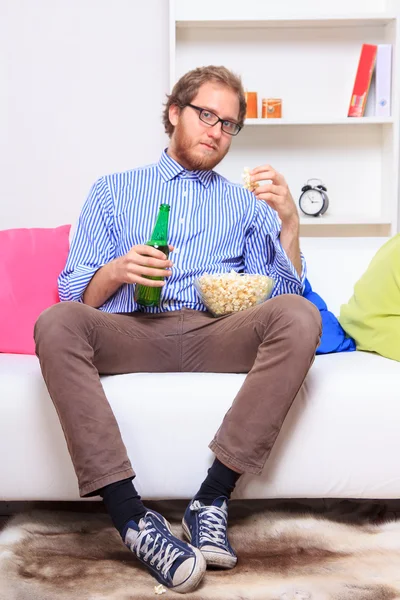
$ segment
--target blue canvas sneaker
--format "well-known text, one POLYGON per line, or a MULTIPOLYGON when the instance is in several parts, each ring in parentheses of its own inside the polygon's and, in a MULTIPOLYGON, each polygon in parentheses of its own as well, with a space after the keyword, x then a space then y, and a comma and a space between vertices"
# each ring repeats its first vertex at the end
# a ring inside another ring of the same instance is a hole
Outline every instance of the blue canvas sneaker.
POLYGON ((171 531, 170 525, 167 520, 155 511, 148 510, 145 516, 140 520, 139 524, 133 521, 129 522, 123 534, 124 541, 127 546, 147 568, 159 583, 180 593, 185 593, 194 590, 200 582, 206 570, 206 562, 201 552, 197 549, 175 537, 171 531))
POLYGON ((234 567, 237 562, 237 558, 228 540, 227 533, 228 501, 226 497, 221 496, 214 501, 210 506, 205 505, 200 501, 194 500, 188 505, 183 518, 182 524, 185 535, 192 545, 198 548, 204 556, 208 565, 229 569, 234 567))

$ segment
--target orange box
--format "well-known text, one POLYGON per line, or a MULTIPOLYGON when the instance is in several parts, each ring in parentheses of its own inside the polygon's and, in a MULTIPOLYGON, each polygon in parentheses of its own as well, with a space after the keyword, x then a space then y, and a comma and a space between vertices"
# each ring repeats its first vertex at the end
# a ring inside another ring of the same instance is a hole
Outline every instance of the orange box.
POLYGON ((258 116, 258 109, 257 92, 245 92, 246 106, 247 106, 246 111, 246 118, 257 118, 258 116))
POLYGON ((262 118, 282 118, 282 100, 277 98, 271 98, 265 99, 265 97, 262 101, 262 118))

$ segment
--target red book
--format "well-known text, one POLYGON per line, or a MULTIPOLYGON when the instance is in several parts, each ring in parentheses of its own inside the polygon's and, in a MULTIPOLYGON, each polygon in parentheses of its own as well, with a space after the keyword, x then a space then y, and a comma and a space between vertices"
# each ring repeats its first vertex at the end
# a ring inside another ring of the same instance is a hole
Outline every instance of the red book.
POLYGON ((377 45, 363 44, 362 47, 355 80, 348 113, 348 117, 362 117, 364 114, 366 103, 372 76, 374 70, 377 53, 377 45))

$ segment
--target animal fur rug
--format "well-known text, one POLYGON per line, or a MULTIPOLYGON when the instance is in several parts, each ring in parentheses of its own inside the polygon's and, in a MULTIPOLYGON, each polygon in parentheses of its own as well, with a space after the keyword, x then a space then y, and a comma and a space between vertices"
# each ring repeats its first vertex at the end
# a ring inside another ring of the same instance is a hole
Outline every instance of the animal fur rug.
MULTIPOLYGON (((250 509, 230 513, 230 540, 239 557, 238 566, 230 571, 208 570, 204 579, 196 591, 185 596, 168 591, 160 597, 166 599, 187 598, 198 600, 400 600, 400 522, 395 519, 382 522, 364 520, 359 524, 329 519, 319 514, 250 509)), ((0 533, 0 600, 153 600, 158 597, 155 591, 156 582, 125 547, 106 514, 43 511, 30 511, 10 519, 0 533)), ((170 519, 175 533, 181 535, 180 523, 181 509, 164 515, 170 519)))

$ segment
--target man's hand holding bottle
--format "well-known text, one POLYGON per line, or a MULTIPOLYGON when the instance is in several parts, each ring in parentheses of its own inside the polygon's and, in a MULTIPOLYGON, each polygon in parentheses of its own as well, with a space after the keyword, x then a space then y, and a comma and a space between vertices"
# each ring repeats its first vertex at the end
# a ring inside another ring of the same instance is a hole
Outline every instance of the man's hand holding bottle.
MULTIPOLYGON (((158 280, 148 279, 143 276, 160 277, 170 277, 172 273, 170 269, 173 265, 172 261, 166 258, 165 254, 160 250, 148 245, 134 245, 129 252, 113 261, 113 278, 122 285, 126 283, 129 284, 137 283, 152 287, 161 287, 166 284, 164 280, 158 280)), ((172 245, 168 245, 169 251, 172 252, 174 248, 172 245)))

